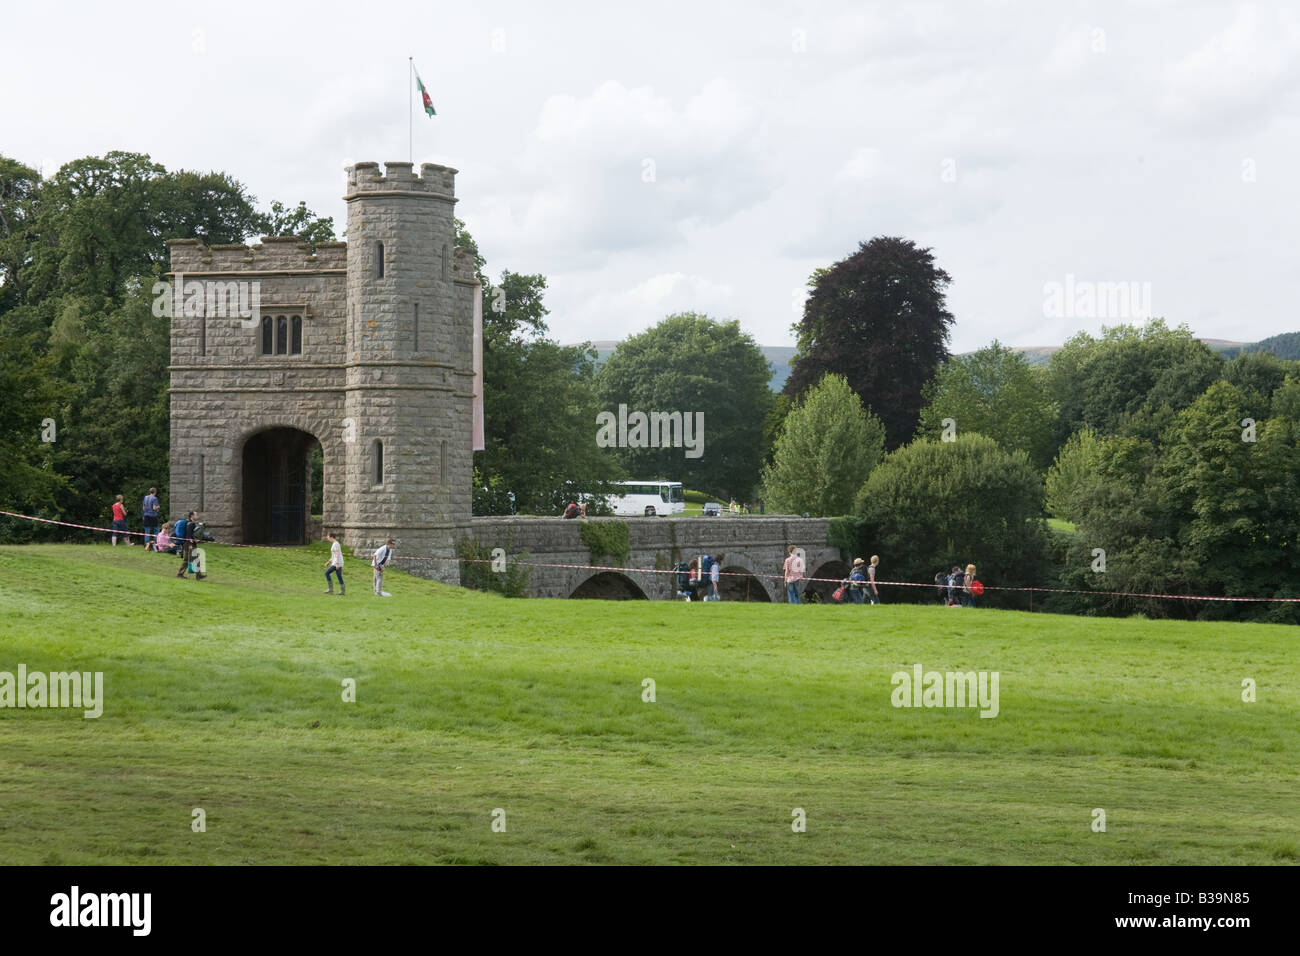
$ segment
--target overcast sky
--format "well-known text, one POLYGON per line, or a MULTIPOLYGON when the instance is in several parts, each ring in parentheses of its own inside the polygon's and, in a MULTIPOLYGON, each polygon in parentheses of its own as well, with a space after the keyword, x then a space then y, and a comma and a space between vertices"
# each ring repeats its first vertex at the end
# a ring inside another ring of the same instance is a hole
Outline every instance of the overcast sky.
POLYGON ((1300 328, 1295 302, 1300 173, 1300 5, 1213 2, 687 3, 384 3, 21 4, 7 7, 0 73, 0 152, 50 173, 67 160, 117 149, 145 152, 167 167, 225 171, 261 200, 300 201, 345 226, 344 164, 408 159, 408 56, 413 56, 439 114, 414 116, 414 160, 456 166, 458 207, 496 276, 502 268, 548 276, 551 333, 560 340, 621 339, 680 309, 737 319, 763 345, 792 344, 800 290, 812 270, 842 258, 875 235, 899 235, 927 246, 949 273, 954 351, 974 349, 993 339, 1022 346, 1058 344, 1080 328, 1092 330, 1150 311, 1205 336, 1248 341, 1300 328), (1074 283, 1135 282, 1129 304, 1052 308, 1046 299, 1069 275, 1074 283))

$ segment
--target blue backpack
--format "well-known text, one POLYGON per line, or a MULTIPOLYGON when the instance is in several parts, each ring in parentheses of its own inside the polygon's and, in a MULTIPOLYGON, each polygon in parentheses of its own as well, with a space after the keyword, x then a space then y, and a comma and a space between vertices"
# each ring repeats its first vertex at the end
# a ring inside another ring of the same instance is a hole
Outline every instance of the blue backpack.
POLYGON ((715 562, 712 556, 707 554, 702 556, 701 565, 701 570, 702 576, 707 577, 711 571, 712 567, 715 562))
POLYGON ((188 519, 182 518, 175 523, 173 533, 173 537, 178 540, 188 537, 188 528, 189 524, 188 519))

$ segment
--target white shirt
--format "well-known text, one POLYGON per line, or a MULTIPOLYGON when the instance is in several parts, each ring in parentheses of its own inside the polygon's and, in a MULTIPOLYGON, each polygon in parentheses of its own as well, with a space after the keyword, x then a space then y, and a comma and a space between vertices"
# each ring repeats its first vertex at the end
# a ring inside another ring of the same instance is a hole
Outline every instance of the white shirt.
POLYGON ((340 543, 336 540, 331 543, 331 550, 330 567, 343 568, 343 555, 340 543))
POLYGON ((392 549, 385 545, 383 545, 375 551, 371 566, 377 569, 382 569, 388 562, 391 557, 392 549))

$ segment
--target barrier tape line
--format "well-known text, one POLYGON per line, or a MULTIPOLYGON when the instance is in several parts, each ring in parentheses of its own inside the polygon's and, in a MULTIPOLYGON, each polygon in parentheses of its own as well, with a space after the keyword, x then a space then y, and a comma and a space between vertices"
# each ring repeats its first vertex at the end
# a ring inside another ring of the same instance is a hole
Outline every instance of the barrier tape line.
MULTIPOLYGON (((1233 603, 1300 603, 1300 597, 1240 597, 1076 589, 1023 586, 998 586, 985 584, 984 591, 1004 591, 1025 593, 1074 594, 1114 597, 1131 597, 1233 603)), ((515 565, 531 567, 607 571, 629 574, 680 574, 676 570, 536 562, 512 561, 515 565)), ((61 521, 0 510, 0 515, 42 523, 109 534, 147 536, 147 532, 117 531, 107 528, 61 521)), ((423 556, 394 555, 392 562, 397 565, 429 561, 452 561, 470 563, 493 563, 491 559, 469 559, 440 557, 435 555, 423 556)), ((876 586, 906 587, 940 590, 948 590, 947 586, 928 583, 877 580, 876 586)), ((784 574, 757 572, 720 572, 719 576, 784 579, 784 574)), ((802 577, 799 582, 843 584, 845 579, 802 577)), ((279 549, 274 546, 213 543, 229 547, 279 549)), ((200 543, 197 539, 174 539, 200 543)))

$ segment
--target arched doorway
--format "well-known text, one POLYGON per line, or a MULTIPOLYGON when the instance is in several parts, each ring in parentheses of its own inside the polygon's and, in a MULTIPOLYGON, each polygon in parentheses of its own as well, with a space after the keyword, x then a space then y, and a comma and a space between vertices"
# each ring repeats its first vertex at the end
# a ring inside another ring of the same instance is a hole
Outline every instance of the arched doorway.
POLYGON ((629 577, 615 572, 601 572, 586 580, 573 591, 570 598, 614 600, 644 600, 648 597, 629 577))
POLYGON ((308 541, 310 507, 313 502, 311 461, 313 452, 320 444, 311 434, 294 428, 279 427, 257 433, 246 440, 242 453, 242 539, 244 543, 298 545, 308 541))
POLYGON ((771 598, 762 582, 747 569, 741 566, 724 566, 720 574, 719 589, 723 601, 745 601, 771 603, 771 598))

